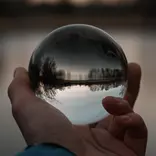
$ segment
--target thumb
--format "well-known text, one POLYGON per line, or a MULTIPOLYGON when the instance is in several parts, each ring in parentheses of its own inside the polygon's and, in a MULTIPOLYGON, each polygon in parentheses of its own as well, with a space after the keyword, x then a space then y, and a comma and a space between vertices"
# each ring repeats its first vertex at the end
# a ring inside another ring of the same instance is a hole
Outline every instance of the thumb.
POLYGON ((14 78, 11 83, 9 87, 8 88, 8 95, 11 101, 12 105, 19 103, 21 101, 26 100, 30 97, 34 96, 34 93, 32 89, 31 88, 30 81, 27 70, 21 67, 17 68, 16 68, 14 72, 14 78))
POLYGON ((62 146, 70 150, 70 151, 74 153, 79 153, 76 155, 83 155, 83 144, 81 138, 77 135, 76 134, 72 127, 72 125, 69 121, 66 116, 57 109, 39 98, 36 97, 32 89, 31 88, 30 80, 28 74, 28 72, 23 68, 17 68, 14 74, 14 78, 10 85, 8 89, 8 94, 12 104, 13 115, 26 141, 28 145, 31 145, 43 143, 48 143, 57 144, 62 146))

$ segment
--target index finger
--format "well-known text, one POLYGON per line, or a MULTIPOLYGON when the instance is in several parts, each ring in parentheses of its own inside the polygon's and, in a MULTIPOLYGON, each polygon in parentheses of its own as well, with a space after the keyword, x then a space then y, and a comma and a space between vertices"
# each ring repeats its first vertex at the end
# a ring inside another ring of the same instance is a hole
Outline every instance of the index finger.
POLYGON ((141 68, 138 64, 134 63, 129 63, 128 68, 128 88, 125 96, 125 100, 127 100, 133 109, 134 105, 134 104, 138 96, 138 95, 140 88, 141 72, 141 68))

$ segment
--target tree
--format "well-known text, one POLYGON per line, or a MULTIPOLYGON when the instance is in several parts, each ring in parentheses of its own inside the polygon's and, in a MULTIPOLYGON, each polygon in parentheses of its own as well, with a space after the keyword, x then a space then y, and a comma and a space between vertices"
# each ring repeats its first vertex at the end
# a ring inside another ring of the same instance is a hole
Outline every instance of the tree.
POLYGON ((102 77, 104 80, 105 76, 105 71, 102 67, 101 69, 102 77))
POLYGON ((79 74, 79 80, 82 80, 82 76, 83 75, 79 74))
POLYGON ((58 70, 56 73, 58 81, 59 80, 64 80, 65 78, 65 71, 63 70, 58 70))
POLYGON ((67 80, 71 80, 71 73, 69 72, 67 72, 67 80))
POLYGON ((49 57, 45 57, 47 58, 43 58, 41 63, 42 63, 40 71, 40 75, 42 79, 44 85, 45 84, 50 85, 50 84, 55 83, 56 79, 56 70, 57 68, 56 63, 54 59, 55 58, 49 57))

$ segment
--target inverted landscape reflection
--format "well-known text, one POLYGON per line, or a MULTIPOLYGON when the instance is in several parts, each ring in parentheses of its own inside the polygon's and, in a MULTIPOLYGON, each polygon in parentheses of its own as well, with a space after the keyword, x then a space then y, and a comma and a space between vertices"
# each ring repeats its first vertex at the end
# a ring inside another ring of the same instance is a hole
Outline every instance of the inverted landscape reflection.
POLYGON ((29 70, 29 75, 36 93, 36 95, 54 106, 66 115, 73 124, 87 124, 96 122, 104 118, 108 114, 105 110, 102 105, 102 99, 107 96, 123 97, 126 91, 127 87, 127 61, 125 56, 122 50, 118 44, 107 34, 103 31, 97 28, 91 26, 85 25, 70 25, 65 27, 60 28, 51 33, 39 46, 34 52, 30 61, 29 70))

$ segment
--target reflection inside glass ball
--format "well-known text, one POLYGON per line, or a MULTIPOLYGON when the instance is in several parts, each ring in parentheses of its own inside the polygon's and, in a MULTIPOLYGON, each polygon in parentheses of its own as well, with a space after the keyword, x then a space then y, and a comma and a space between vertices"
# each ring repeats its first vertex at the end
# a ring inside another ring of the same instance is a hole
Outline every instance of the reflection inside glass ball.
POLYGON ((98 28, 92 26, 80 24, 76 24, 74 25, 70 25, 64 26, 55 30, 47 36, 35 50, 31 58, 29 66, 29 74, 32 84, 37 96, 49 103, 58 109, 67 116, 72 123, 76 125, 82 125, 94 123, 101 120, 108 115, 102 104, 102 99, 108 96, 120 97, 123 98, 127 88, 127 61, 125 56, 122 50, 118 44, 106 33, 102 30, 98 28))

